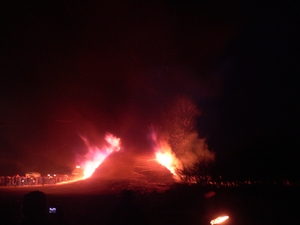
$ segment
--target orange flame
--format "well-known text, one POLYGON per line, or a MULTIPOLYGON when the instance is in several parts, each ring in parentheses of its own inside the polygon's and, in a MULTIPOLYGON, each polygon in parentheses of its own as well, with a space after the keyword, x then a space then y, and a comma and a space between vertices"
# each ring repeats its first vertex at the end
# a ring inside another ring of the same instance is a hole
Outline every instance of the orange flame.
POLYGON ((212 225, 215 224, 219 224, 223 222, 229 218, 229 216, 223 216, 219 217, 215 219, 210 222, 212 225))
POLYGON ((106 142, 110 145, 109 146, 105 146, 100 149, 98 146, 94 146, 90 144, 87 138, 81 137, 89 149, 89 153, 86 156, 87 160, 82 163, 80 167, 82 168, 83 172, 83 179, 89 178, 100 165, 110 154, 114 152, 118 152, 120 149, 120 138, 118 138, 109 133, 107 133, 105 137, 106 142))
POLYGON ((176 170, 181 168, 181 164, 180 160, 176 157, 175 153, 171 150, 171 148, 167 143, 163 141, 159 142, 155 133, 156 132, 152 132, 152 138, 154 145, 153 147, 155 152, 157 162, 158 162, 169 170, 175 177, 176 178, 178 178, 178 176, 176 172, 176 170))

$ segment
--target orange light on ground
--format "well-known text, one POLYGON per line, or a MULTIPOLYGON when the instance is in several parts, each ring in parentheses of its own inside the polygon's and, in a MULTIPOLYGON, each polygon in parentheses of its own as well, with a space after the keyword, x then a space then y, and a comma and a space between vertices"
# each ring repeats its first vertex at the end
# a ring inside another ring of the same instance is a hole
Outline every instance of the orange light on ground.
POLYGON ((210 223, 213 225, 214 224, 219 224, 225 221, 230 217, 228 216, 222 216, 217 218, 213 220, 212 219, 210 223))

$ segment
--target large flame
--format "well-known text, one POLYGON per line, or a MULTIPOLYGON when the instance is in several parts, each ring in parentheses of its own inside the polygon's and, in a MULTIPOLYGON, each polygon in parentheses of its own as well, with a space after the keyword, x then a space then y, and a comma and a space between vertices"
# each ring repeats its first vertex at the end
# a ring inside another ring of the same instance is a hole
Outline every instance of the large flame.
POLYGON ((178 174, 176 172, 177 169, 181 169, 182 165, 180 161, 176 156, 169 145, 164 141, 158 141, 156 133, 153 131, 151 136, 152 138, 154 151, 155 153, 157 162, 158 162, 165 167, 173 174, 175 178, 178 178, 178 174))
POLYGON ((105 139, 108 144, 108 146, 103 146, 105 147, 100 148, 97 146, 91 145, 89 141, 85 137, 81 137, 89 149, 89 153, 85 156, 86 160, 85 161, 81 163, 80 168, 82 169, 83 173, 83 179, 89 178, 99 166, 111 153, 116 152, 120 150, 120 138, 118 138, 109 133, 107 133, 105 137, 105 139))

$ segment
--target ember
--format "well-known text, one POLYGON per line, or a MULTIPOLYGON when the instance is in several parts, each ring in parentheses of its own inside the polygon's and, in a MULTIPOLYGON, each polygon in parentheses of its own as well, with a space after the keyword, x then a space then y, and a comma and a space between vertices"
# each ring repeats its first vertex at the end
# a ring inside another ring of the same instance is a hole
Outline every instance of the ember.
POLYGON ((223 222, 229 218, 229 216, 223 216, 219 217, 215 219, 210 222, 212 225, 215 224, 219 224, 223 222))

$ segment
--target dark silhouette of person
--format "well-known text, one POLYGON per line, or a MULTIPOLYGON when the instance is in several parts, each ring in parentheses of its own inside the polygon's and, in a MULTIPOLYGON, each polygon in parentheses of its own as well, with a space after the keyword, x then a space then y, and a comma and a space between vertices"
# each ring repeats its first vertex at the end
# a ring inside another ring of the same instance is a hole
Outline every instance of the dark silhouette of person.
POLYGON ((28 193, 23 196, 22 209, 23 218, 20 221, 19 225, 53 225, 55 224, 68 225, 68 224, 65 219, 63 212, 58 206, 56 209, 56 213, 52 214, 51 219, 49 215, 49 211, 48 202, 46 194, 40 191, 33 191, 28 193))
POLYGON ((30 177, 26 177, 26 181, 28 186, 32 185, 31 184, 31 180, 30 177))
POLYGON ((42 186, 44 186, 45 182, 45 178, 46 180, 45 176, 43 176, 41 177, 42 181, 42 186))
POLYGON ((109 222, 108 220, 109 225, 147 225, 149 224, 146 218, 144 213, 141 209, 141 208, 134 204, 134 195, 133 191, 129 190, 123 190, 121 194, 121 201, 119 206, 114 210, 113 211, 109 218, 109 222))
POLYGON ((28 224, 36 225, 43 224, 47 225, 50 224, 54 224, 50 221, 48 213, 48 203, 46 195, 42 192, 38 191, 33 191, 28 193, 23 196, 22 209, 23 217, 20 222, 19 224, 22 225, 30 225, 28 224))

